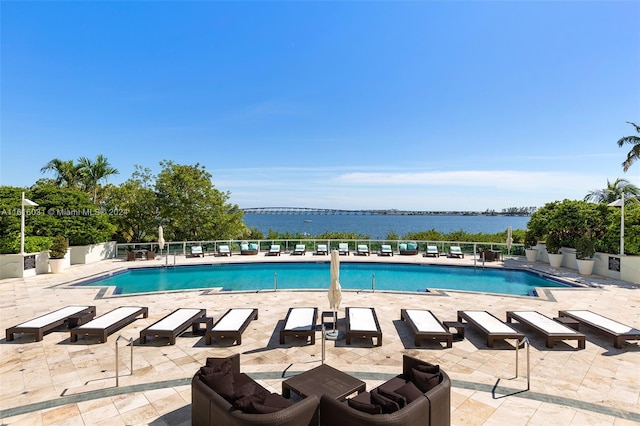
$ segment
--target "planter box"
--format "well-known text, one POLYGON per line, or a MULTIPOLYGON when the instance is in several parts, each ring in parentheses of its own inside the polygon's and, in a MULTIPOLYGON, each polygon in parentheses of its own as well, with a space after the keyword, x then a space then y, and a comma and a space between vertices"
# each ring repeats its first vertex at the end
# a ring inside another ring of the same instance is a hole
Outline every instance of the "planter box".
POLYGON ((558 268, 562 266, 563 254, 548 254, 549 262, 550 266, 554 268, 558 268))
POLYGON ((0 255, 0 278, 23 278, 32 277, 38 274, 48 273, 49 268, 48 261, 49 251, 43 251, 43 252, 20 254, 8 254, 0 255))
POLYGON ((586 276, 591 275, 593 272, 594 265, 595 261, 592 259, 577 259, 577 268, 579 273, 586 276))
POLYGON ((527 261, 532 262, 533 262, 537 261, 538 251, 537 249, 525 249, 525 252, 527 261))
POLYGON ((71 246, 70 264, 86 264, 98 262, 102 260, 113 258, 116 256, 116 242, 114 241, 103 243, 79 246, 71 246))
POLYGON ((70 259, 70 250, 72 249, 67 249, 67 253, 63 259, 53 259, 49 258, 49 272, 54 273, 59 273, 71 266, 70 259), (56 262, 57 260, 62 262, 56 262), (54 272, 54 268, 56 271, 58 272, 54 272), (51 266, 54 265, 56 266, 51 266))

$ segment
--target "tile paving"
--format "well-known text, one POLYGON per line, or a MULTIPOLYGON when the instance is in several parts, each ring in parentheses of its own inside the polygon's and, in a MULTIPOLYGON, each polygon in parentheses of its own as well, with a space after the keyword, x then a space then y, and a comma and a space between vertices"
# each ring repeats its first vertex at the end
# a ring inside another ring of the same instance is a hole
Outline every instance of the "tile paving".
MULTIPOLYGON (((322 363, 321 338, 312 346, 294 340, 280 346, 277 332, 290 306, 318 306, 320 311, 329 309, 325 291, 268 291, 241 293, 190 291, 122 296, 114 296, 100 288, 69 288, 61 284, 132 265, 130 261, 110 260, 88 265, 75 265, 63 273, 0 281, 0 326, 4 329, 63 306, 80 303, 95 304, 99 315, 121 305, 149 306, 149 318, 140 319, 111 336, 104 345, 91 337, 71 344, 68 331, 52 331, 40 343, 19 334, 13 343, 2 340, 0 374, 0 420, 3 425, 135 425, 190 425, 190 378, 208 356, 225 356, 239 351, 243 370, 274 392, 281 392, 281 380, 322 363), (206 308, 208 315, 218 319, 229 307, 258 307, 260 317, 246 329, 240 347, 224 341, 206 347, 203 337, 186 332, 171 347, 162 339, 138 346, 139 331, 178 307, 206 308), (129 372, 130 348, 121 341, 119 369, 121 374, 118 388, 115 383, 115 342, 118 335, 134 339, 133 375, 129 372)), ((520 350, 520 372, 515 378, 515 349, 509 342, 497 342, 493 349, 486 348, 484 337, 467 328, 465 339, 446 349, 436 342, 415 348, 409 328, 400 319, 400 308, 429 308, 442 320, 455 320, 457 309, 484 309, 503 319, 507 310, 532 309, 553 317, 561 309, 590 309, 635 327, 640 326, 640 285, 594 277, 581 277, 569 269, 552 270, 547 264, 527 262, 519 257, 486 266, 532 268, 584 284, 583 288, 545 290, 539 298, 496 295, 456 291, 426 293, 344 292, 339 317, 343 319, 345 306, 375 306, 383 332, 383 346, 375 347, 370 339, 356 340, 348 347, 343 341, 326 341, 326 362, 365 381, 369 390, 401 370, 402 354, 409 354, 443 366, 452 379, 452 425, 550 425, 621 425, 640 424, 640 347, 637 341, 628 343, 620 350, 613 348, 612 339, 588 330, 580 330, 587 335, 586 349, 577 351, 572 343, 557 342, 553 349, 547 349, 543 338, 521 327, 530 340, 531 386, 527 392, 526 351, 520 350)), ((176 264, 261 261, 315 261, 319 258, 309 253, 304 256, 246 256, 190 258, 176 257, 176 264)), ((371 257, 342 256, 342 261, 371 261, 473 265, 474 259, 425 258, 418 256, 371 257)), ((136 261, 135 266, 163 265, 164 260, 136 261)))

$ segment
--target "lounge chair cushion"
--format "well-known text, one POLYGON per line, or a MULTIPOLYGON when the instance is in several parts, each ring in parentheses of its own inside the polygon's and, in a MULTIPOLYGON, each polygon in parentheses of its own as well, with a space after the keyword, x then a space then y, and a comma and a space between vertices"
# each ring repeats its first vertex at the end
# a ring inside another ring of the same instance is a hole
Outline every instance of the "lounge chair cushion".
POLYGON ((249 250, 258 250, 258 244, 256 243, 250 243, 249 246, 249 250))
POLYGON ((208 374, 218 372, 232 373, 232 361, 228 358, 216 358, 210 357, 206 359, 206 365, 200 369, 206 369, 209 370, 203 374, 208 374))
POLYGON ((204 383, 217 393, 227 400, 232 400, 235 392, 233 385, 233 375, 229 372, 223 372, 222 371, 218 372, 204 375, 201 376, 204 383))
POLYGON ((408 243, 407 245, 407 249, 410 250, 416 250, 417 248, 417 244, 415 243, 408 243))
POLYGON ((372 404, 357 400, 357 399, 352 398, 348 399, 348 403, 349 407, 359 411, 374 415, 382 413, 382 409, 380 405, 372 404))
POLYGON ((405 385, 395 390, 395 393, 404 397, 407 403, 410 403, 415 400, 425 395, 416 386, 413 382, 407 382, 405 385))
POLYGON ((401 395, 382 386, 381 386, 377 388, 379 394, 397 403, 399 407, 399 408, 403 408, 407 403, 407 401, 405 397, 401 395))
POLYGON ((408 245, 406 243, 403 243, 399 244, 399 250, 403 250, 401 251, 407 250, 408 245))
POLYGON ((431 373, 420 371, 416 368, 413 368, 411 372, 412 376, 411 380, 416 386, 419 390, 425 393, 439 384, 439 373, 431 373))
POLYGON ((249 250, 249 244, 245 243, 241 243, 241 251, 245 251, 249 250))
POLYGON ((389 414, 398 411, 400 408, 398 403, 382 395, 374 390, 371 393, 371 401, 372 403, 380 406, 383 414, 389 414))

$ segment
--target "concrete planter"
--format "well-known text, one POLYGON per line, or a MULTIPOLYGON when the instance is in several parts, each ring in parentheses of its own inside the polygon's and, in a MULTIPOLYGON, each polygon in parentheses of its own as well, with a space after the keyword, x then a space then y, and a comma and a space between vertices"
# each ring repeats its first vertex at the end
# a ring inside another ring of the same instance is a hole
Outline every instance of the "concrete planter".
POLYGON ((535 262, 537 260, 538 250, 536 249, 525 249, 525 252, 527 261, 531 262, 535 262))
POLYGON ((552 253, 548 254, 549 262, 550 266, 554 268, 558 268, 561 267, 563 258, 563 254, 550 254, 552 253))
POLYGON ((594 262, 595 264, 594 259, 577 259, 577 266, 579 274, 587 276, 593 274, 594 262))
POLYGON ((49 259, 49 264, 51 273, 62 273, 64 270, 67 262, 64 258, 62 259, 49 259))

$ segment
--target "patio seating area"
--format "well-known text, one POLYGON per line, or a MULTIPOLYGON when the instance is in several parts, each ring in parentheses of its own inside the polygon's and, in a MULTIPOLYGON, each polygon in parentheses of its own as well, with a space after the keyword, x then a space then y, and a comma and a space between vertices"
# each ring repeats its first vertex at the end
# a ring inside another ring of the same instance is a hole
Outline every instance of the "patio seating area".
MULTIPOLYGON (((259 319, 251 320, 243 333, 241 346, 226 338, 207 347, 204 336, 186 331, 170 346, 163 342, 133 343, 134 371, 129 373, 130 349, 120 350, 120 386, 115 386, 114 355, 115 335, 105 344, 95 344, 95 339, 71 344, 66 323, 43 334, 41 342, 29 334, 15 334, 12 341, 5 340, 2 347, 5 366, 1 375, 2 421, 6 424, 98 424, 107 420, 124 424, 191 424, 191 378, 210 356, 225 357, 241 353, 243 372, 271 393, 281 393, 283 381, 322 364, 322 344, 279 344, 279 328, 290 307, 318 307, 321 311, 329 310, 326 291, 267 291, 240 293, 194 290, 122 297, 105 293, 99 288, 85 287, 70 289, 59 284, 104 272, 117 271, 127 262, 120 259, 73 267, 61 274, 4 280, 0 295, 5 301, 0 325, 7 330, 67 306, 95 306, 98 315, 120 306, 149 306, 149 318, 138 317, 115 334, 136 340, 142 330, 162 320, 178 308, 206 309, 207 316, 219 320, 230 308, 259 309, 259 319)), ((526 390, 527 382, 524 352, 520 348, 520 374, 515 378, 516 352, 513 345, 496 342, 494 349, 487 346, 485 333, 467 325, 464 340, 455 340, 451 348, 427 343, 425 338, 418 347, 411 327, 400 319, 400 310, 428 310, 447 324, 455 324, 457 311, 484 310, 503 321, 507 311, 536 311, 549 318, 558 316, 559 311, 590 311, 633 329, 639 327, 636 307, 640 301, 640 287, 595 276, 586 278, 562 269, 563 277, 589 284, 584 288, 544 289, 538 298, 498 296, 478 293, 447 291, 415 294, 345 290, 338 314, 338 330, 346 331, 346 307, 373 307, 385 342, 379 347, 373 338, 326 341, 325 363, 365 382, 367 389, 374 389, 396 376, 404 354, 440 366, 451 378, 451 425, 504 423, 517 417, 524 424, 538 425, 553 417, 566 425, 640 423, 640 380, 630 380, 633 373, 640 370, 639 342, 625 339, 618 349, 613 336, 582 323, 579 332, 586 336, 586 348, 578 350, 559 343, 548 349, 545 335, 518 323, 514 326, 531 340, 531 390, 526 390)), ((193 264, 217 262, 278 261, 278 257, 246 256, 194 258, 182 256, 177 263, 193 264)), ((421 256, 374 256, 370 259, 382 262, 427 262, 435 260, 421 256)), ((441 257, 434 262, 474 266, 471 257, 462 259, 441 257)), ((503 262, 490 262, 491 267, 517 267, 525 261, 507 258, 503 262)), ((303 256, 283 256, 292 261, 302 260, 303 256)), ((143 264, 164 264, 161 258, 143 264)), ((543 272, 547 266, 538 263, 535 267, 543 272)))

